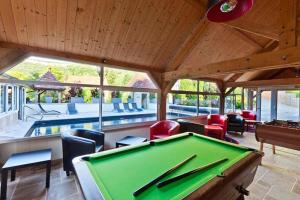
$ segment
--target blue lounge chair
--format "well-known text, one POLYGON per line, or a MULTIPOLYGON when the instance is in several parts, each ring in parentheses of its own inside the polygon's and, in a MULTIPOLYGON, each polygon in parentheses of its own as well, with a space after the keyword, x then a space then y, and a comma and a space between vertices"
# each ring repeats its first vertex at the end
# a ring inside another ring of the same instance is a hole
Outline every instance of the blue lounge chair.
POLYGON ((67 104, 68 112, 70 115, 73 115, 78 113, 77 109, 76 111, 75 103, 69 103, 67 104))
POLYGON ((134 112, 134 111, 135 110, 130 108, 128 103, 123 103, 123 104, 125 111, 134 112))
POLYGON ((142 108, 138 108, 136 103, 133 102, 132 104, 132 108, 135 110, 139 111, 140 112, 144 110, 142 108))
POLYGON ((124 112, 124 110, 120 108, 119 103, 113 103, 114 111, 117 111, 119 113, 124 112))

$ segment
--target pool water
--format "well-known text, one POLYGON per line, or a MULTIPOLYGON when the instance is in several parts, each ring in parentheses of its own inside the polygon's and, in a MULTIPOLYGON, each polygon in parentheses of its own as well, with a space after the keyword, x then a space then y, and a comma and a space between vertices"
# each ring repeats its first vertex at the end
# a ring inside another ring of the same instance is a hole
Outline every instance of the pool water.
MULTIPOLYGON (((28 131, 24 137, 31 137, 44 136, 55 135, 74 129, 82 128, 87 129, 99 130, 99 118, 95 117, 89 118, 68 119, 52 120, 36 121, 28 131)), ((126 115, 121 117, 119 116, 103 116, 102 121, 103 126, 110 126, 128 124, 133 123, 137 123, 157 120, 156 114, 145 114, 141 115, 126 115)))

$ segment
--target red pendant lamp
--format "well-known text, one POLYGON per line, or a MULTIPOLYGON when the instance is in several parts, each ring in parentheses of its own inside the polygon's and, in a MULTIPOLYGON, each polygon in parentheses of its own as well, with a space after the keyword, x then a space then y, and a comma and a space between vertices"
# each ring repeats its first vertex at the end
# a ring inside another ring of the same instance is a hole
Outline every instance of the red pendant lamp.
POLYGON ((216 22, 227 22, 238 18, 242 16, 246 13, 252 8, 253 4, 253 0, 209 0, 208 5, 207 18, 209 21, 216 22))

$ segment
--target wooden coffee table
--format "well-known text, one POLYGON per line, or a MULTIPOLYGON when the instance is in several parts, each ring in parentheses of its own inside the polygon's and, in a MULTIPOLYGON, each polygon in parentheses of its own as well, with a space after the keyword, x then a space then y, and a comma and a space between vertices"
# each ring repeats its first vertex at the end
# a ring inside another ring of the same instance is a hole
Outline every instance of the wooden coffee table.
POLYGON ((120 140, 116 142, 116 148, 120 147, 121 146, 126 146, 139 144, 147 141, 147 138, 140 137, 134 136, 127 136, 125 137, 120 140))
POLYGON ((11 181, 15 180, 16 173, 16 169, 32 166, 42 165, 46 165, 46 188, 49 188, 50 183, 51 163, 51 149, 46 149, 42 150, 34 151, 20 153, 12 154, 8 160, 6 162, 2 168, 1 175, 1 200, 6 199, 7 187, 8 172, 10 169, 11 173, 11 181))

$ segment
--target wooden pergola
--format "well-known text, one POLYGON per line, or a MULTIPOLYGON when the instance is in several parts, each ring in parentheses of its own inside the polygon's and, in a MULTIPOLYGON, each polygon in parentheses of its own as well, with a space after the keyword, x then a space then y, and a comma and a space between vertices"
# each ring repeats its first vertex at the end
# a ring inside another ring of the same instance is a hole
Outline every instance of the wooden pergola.
POLYGON ((156 82, 161 92, 160 97, 160 119, 165 118, 166 106, 166 97, 171 87, 178 78, 190 78, 211 80, 216 82, 221 92, 221 110, 224 110, 224 100, 226 88, 243 86, 248 87, 271 86, 300 85, 300 78, 298 78, 298 69, 300 62, 299 30, 300 0, 255 0, 253 9, 243 17, 229 23, 210 23, 205 16, 207 0, 127 0, 123 1, 115 0, 41 0, 37 1, 29 0, 24 1, 0 0, 0 73, 9 69, 31 55, 37 55, 72 60, 100 65, 111 65, 118 67, 148 72, 156 82))

